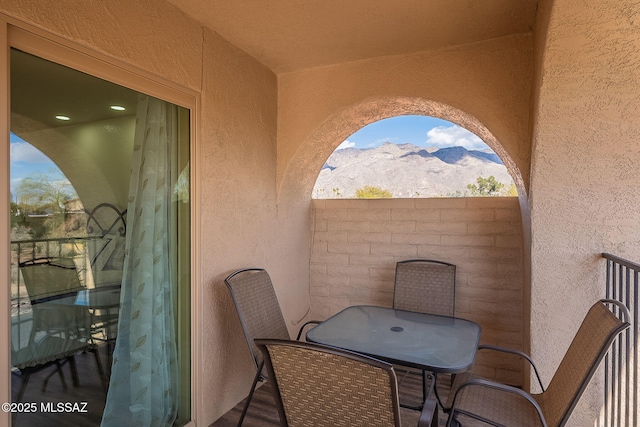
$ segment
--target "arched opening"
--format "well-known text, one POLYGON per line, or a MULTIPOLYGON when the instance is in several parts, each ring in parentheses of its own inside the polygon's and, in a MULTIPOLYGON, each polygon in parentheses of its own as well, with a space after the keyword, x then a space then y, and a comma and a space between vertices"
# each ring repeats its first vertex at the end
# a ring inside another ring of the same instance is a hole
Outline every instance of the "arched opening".
POLYGON ((502 146, 489 129, 473 116, 455 107, 439 102, 420 98, 404 97, 386 97, 369 99, 336 112, 326 119, 307 137, 288 164, 279 183, 279 200, 293 200, 306 194, 310 196, 317 176, 325 161, 336 147, 356 131, 373 122, 400 115, 420 115, 440 118, 456 124, 478 136, 499 156, 512 177, 516 186, 523 212, 523 217, 528 217, 527 189, 521 172, 506 149, 502 146), (308 171, 317 171, 313 175, 308 171))
POLYGON ((11 215, 11 231, 12 241, 39 238, 55 237, 64 234, 77 237, 86 235, 86 231, 80 223, 87 222, 77 217, 84 215, 82 204, 73 185, 56 164, 47 156, 31 144, 21 139, 16 134, 11 133, 10 157, 11 161, 10 171, 11 215))
MULTIPOLYGON (((456 315, 475 321, 483 326, 483 336, 492 344, 526 349, 528 337, 528 257, 529 221, 527 193, 522 175, 509 153, 481 121, 459 109, 439 102, 416 98, 395 97, 370 99, 336 112, 322 122, 302 143, 284 172, 279 189, 280 206, 307 211, 317 175, 332 152, 353 133, 367 125, 380 120, 402 115, 419 115, 441 118, 470 131, 487 144, 502 161, 512 178, 518 192, 518 198, 509 197, 451 198, 360 200, 311 200, 310 299, 310 318, 325 318, 348 306, 357 304, 388 306, 392 303, 395 264, 402 260, 420 258, 442 261, 457 265, 456 290, 456 315)), ((521 365, 518 361, 496 368, 492 361, 480 358, 476 366, 487 369, 517 386, 521 386, 527 381, 521 365)))

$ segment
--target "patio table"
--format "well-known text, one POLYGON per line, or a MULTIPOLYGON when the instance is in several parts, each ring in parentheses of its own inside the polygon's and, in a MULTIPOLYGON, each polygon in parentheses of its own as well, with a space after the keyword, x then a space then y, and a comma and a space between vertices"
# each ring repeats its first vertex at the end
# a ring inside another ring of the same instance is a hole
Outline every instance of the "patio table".
MULTIPOLYGON (((361 305, 348 307, 308 331, 306 337, 308 341, 340 348, 368 355, 394 364, 411 367, 435 373, 445 373, 452 374, 466 372, 471 368, 474 362, 481 331, 480 326, 471 321, 459 318, 413 312, 382 307, 361 305)), ((437 426, 437 413, 432 424, 437 426)))

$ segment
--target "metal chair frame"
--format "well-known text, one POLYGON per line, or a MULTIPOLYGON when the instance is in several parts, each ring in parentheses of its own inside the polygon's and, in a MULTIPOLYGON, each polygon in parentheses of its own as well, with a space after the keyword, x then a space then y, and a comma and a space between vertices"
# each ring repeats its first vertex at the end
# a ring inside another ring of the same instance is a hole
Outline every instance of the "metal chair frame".
MULTIPOLYGON (((464 409, 458 408, 464 389, 478 387, 487 390, 493 390, 523 399, 537 415, 539 419, 538 425, 542 427, 563 427, 568 421, 570 416, 598 367, 611 346, 614 340, 619 334, 630 326, 628 309, 625 305, 618 301, 610 299, 601 299, 591 308, 593 309, 599 304, 610 304, 614 306, 613 314, 620 320, 608 332, 604 340, 600 344, 599 349, 592 363, 571 396, 566 407, 557 424, 549 425, 543 409, 536 397, 540 397, 546 393, 537 369, 532 359, 521 351, 492 346, 482 346, 478 348, 518 355, 527 361, 533 369, 541 389, 541 394, 532 395, 518 388, 470 375, 468 379, 460 379, 461 384, 452 389, 453 397, 449 400, 451 407, 447 409, 449 416, 447 427, 454 427, 459 425, 456 417, 460 414, 476 419, 493 426, 500 427, 502 424, 464 409)), ((583 323, 588 319, 588 314, 583 323)), ((565 355, 569 353, 571 346, 565 355)))
MULTIPOLYGON (((269 378, 263 374, 264 360, 261 353, 254 343, 254 338, 265 338, 290 339, 290 337, 270 278, 265 269, 259 268, 246 268, 235 271, 224 279, 224 281, 231 295, 233 301, 250 351, 256 368, 256 372, 248 395, 239 420, 237 426, 241 427, 251 402, 256 387, 259 381, 264 381, 269 378), (253 324, 250 324, 251 320, 246 312, 247 307, 244 307, 242 297, 238 294, 243 285, 248 286, 251 284, 245 283, 241 280, 243 276, 248 277, 255 274, 262 275, 265 281, 263 290, 271 301, 261 301, 261 304, 271 303, 274 311, 271 315, 276 324, 269 324, 264 318, 260 319, 260 323, 266 328, 264 332, 268 335, 273 335, 266 337, 255 337, 251 332, 253 324)), ((297 335, 296 340, 300 339, 304 330, 308 325, 321 323, 318 321, 312 320, 305 323, 301 326, 297 335)))

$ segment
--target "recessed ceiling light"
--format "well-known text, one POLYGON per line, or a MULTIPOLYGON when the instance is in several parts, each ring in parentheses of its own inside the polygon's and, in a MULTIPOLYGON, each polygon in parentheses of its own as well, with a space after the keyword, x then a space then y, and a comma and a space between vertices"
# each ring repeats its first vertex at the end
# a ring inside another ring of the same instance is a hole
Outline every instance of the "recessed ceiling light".
POLYGON ((113 110, 120 111, 124 111, 125 109, 125 107, 118 105, 113 105, 109 107, 113 110))
POLYGON ((70 117, 62 115, 56 115, 55 118, 62 121, 67 121, 71 120, 70 117))

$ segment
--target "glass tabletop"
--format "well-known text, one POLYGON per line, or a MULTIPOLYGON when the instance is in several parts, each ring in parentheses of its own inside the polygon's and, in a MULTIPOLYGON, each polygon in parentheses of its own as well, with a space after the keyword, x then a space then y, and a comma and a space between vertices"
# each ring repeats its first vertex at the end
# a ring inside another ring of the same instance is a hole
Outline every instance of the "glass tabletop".
POLYGON ((308 341, 337 347, 369 355, 392 363, 424 369, 434 372, 451 373, 466 372, 473 365, 481 331, 480 326, 473 322, 459 318, 433 315, 373 306, 353 306, 347 308, 308 331, 306 336, 308 341))

